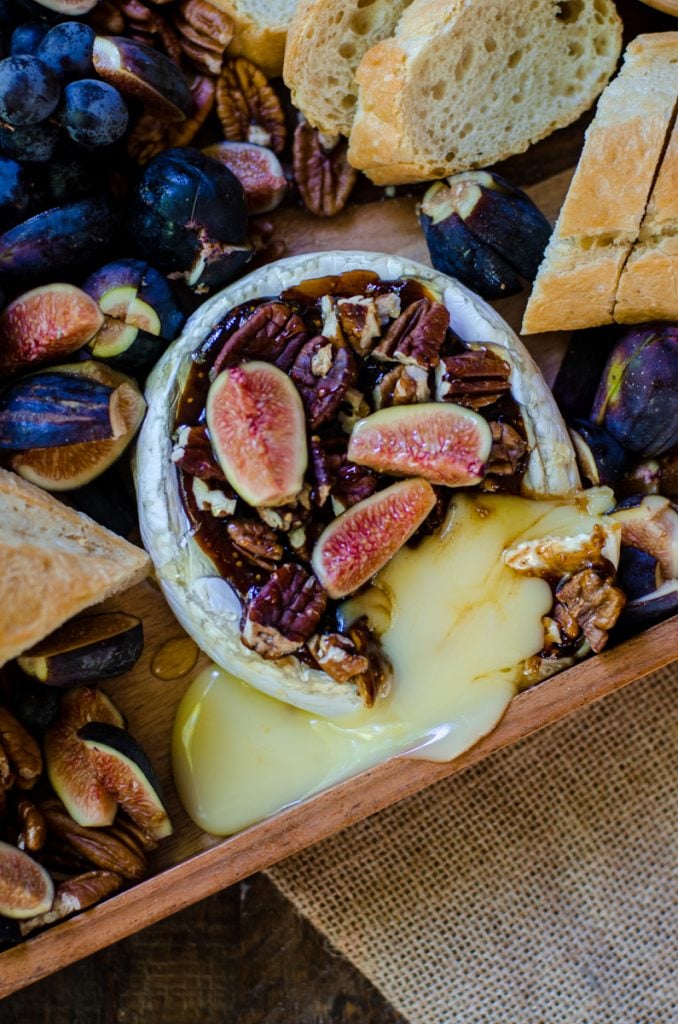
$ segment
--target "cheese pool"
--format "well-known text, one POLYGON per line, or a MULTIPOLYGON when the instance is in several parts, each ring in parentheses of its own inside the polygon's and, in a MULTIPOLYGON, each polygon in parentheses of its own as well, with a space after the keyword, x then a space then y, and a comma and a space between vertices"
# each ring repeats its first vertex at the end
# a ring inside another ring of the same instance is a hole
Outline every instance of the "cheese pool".
POLYGON ((378 631, 394 669, 390 691, 373 706, 339 718, 327 718, 294 708, 267 696, 214 665, 194 680, 178 708, 173 735, 173 769, 178 792, 188 814, 202 829, 217 835, 230 835, 286 807, 389 758, 404 754, 437 761, 452 760, 494 728, 515 693, 523 662, 543 648, 542 618, 553 604, 550 588, 544 580, 519 574, 503 564, 503 550, 520 541, 549 536, 568 537, 587 532, 604 519, 584 496, 569 502, 540 502, 512 496, 456 495, 443 528, 413 549, 403 548, 360 597, 345 602, 340 614, 349 621, 365 613, 378 631))

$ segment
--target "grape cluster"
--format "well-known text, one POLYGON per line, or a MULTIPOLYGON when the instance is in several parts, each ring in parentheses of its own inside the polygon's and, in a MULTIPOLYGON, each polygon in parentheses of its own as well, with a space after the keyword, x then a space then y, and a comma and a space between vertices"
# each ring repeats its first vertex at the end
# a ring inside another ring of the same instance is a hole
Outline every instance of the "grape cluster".
POLYGON ((95 33, 91 27, 79 21, 64 21, 51 26, 48 22, 32 20, 15 25, 9 43, 9 55, 0 61, 0 153, 19 162, 46 162, 52 159, 60 140, 65 137, 77 146, 89 150, 111 145, 124 135, 129 119, 127 106, 119 91, 113 86, 96 78, 92 58, 95 33))

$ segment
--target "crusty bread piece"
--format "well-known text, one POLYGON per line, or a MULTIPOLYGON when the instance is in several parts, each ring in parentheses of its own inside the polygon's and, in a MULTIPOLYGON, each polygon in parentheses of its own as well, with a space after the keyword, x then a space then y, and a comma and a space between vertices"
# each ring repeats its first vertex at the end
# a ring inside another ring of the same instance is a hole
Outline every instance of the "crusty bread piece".
POLYGON ((357 101, 358 89, 355 72, 364 54, 375 43, 392 35, 402 13, 413 0, 300 0, 288 33, 283 76, 291 92, 292 101, 312 125, 329 134, 349 134, 357 101))
POLYGON ((675 233, 678 228, 678 119, 674 125, 640 228, 638 239, 631 252, 620 279, 613 313, 615 321, 622 323, 640 323, 655 319, 678 320, 678 238, 675 233))
POLYGON ((214 6, 223 11, 232 19, 234 26, 234 36, 227 49, 227 56, 243 56, 254 62, 269 78, 282 74, 283 61, 287 31, 297 4, 297 0, 208 0, 214 6))
POLYGON ((672 121, 678 95, 678 33, 668 32, 639 36, 628 46, 620 73, 600 97, 594 121, 588 128, 580 160, 538 273, 525 311, 522 329, 524 333, 583 328, 612 322, 615 298, 624 267, 638 234, 672 121))
POLYGON ((13 473, 0 468, 0 665, 23 652, 81 610, 137 583, 149 573, 151 566, 146 553, 13 473))
POLYGON ((481 0, 415 0, 403 13, 394 36, 368 49, 356 73, 360 91, 350 138, 349 161, 378 184, 397 184, 429 179, 492 163, 526 149, 532 142, 573 121, 594 101, 615 69, 621 46, 621 24, 612 0, 481 0))

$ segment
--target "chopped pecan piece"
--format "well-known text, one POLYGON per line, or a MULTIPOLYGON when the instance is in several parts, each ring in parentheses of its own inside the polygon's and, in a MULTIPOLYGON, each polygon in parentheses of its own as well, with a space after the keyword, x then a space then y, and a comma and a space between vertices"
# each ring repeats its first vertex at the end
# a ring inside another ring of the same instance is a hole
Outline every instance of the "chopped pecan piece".
POLYGON ((309 651, 320 667, 338 682, 343 683, 360 674, 368 673, 370 666, 367 656, 358 653, 354 643, 346 637, 337 633, 312 636, 307 645, 309 651))
POLYGON ((341 427, 345 433, 350 434, 357 421, 369 415, 372 410, 367 402, 363 393, 355 387, 349 387, 343 398, 339 409, 338 420, 341 427))
POLYGON ((449 325, 449 313, 442 303, 423 298, 410 304, 391 325, 382 341, 373 351, 372 356, 380 361, 399 362, 419 366, 426 370, 436 366, 440 358, 439 354, 449 325))
POLYGON ((302 200, 311 213, 324 217, 331 217, 343 209, 357 180, 358 175, 347 160, 347 141, 340 141, 339 137, 328 139, 304 120, 296 128, 293 144, 293 165, 294 175, 302 200))
POLYGON ((283 549, 274 530, 263 522, 249 519, 234 519, 229 522, 227 526, 228 535, 236 548, 249 563, 269 571, 273 570, 283 556, 283 549))
POLYGON ((3 749, 10 766, 14 780, 20 789, 31 789, 42 772, 42 757, 39 745, 25 728, 7 709, 0 707, 0 745, 3 749))
POLYGON ((358 655, 366 657, 368 664, 367 670, 359 673, 353 677, 353 681, 357 687, 364 704, 368 708, 373 706, 378 695, 384 692, 391 668, 382 647, 364 620, 359 620, 348 629, 348 635, 354 646, 358 655))
POLYGON ((17 814, 21 828, 16 844, 19 849, 31 852, 37 852, 44 846, 47 836, 47 831, 45 821, 41 811, 31 800, 21 800, 17 807, 17 814))
POLYGON ((303 320, 287 304, 275 301, 261 306, 227 339, 213 364, 210 374, 212 379, 225 368, 236 365, 244 360, 262 360, 275 363, 286 372, 293 363, 307 337, 307 333, 303 320))
POLYGON ((192 493, 198 510, 208 512, 217 519, 222 519, 233 514, 237 506, 237 498, 229 486, 224 484, 209 484, 196 475, 192 479, 192 493))
POLYGON ((505 423, 494 421, 490 423, 492 437, 492 447, 490 453, 487 472, 491 474, 505 476, 517 473, 527 452, 527 443, 513 427, 505 423))
POLYGON ((554 618, 565 635, 570 637, 576 627, 581 630, 595 652, 600 652, 606 644, 609 630, 613 627, 626 602, 625 594, 608 579, 591 569, 585 569, 576 573, 558 587, 556 593, 557 604, 554 613, 554 618))
POLYGON ((310 518, 312 506, 310 488, 305 484, 301 491, 292 503, 282 506, 257 508, 257 513, 264 523, 273 529, 286 533, 299 529, 306 525, 310 518))
POLYGON ((292 653, 300 648, 314 633, 327 605, 327 595, 316 579, 296 564, 285 564, 273 573, 268 582, 256 593, 252 594, 246 606, 241 639, 243 644, 267 659, 275 659, 292 653))
POLYGON ((206 427, 202 426, 190 426, 182 425, 177 429, 171 458, 177 467, 189 475, 199 478, 204 481, 214 481, 226 484, 226 479, 213 452, 206 427))
POLYGON ((91 906, 119 890, 123 883, 122 877, 114 872, 103 870, 97 870, 86 872, 65 880, 58 885, 51 909, 45 913, 21 922, 21 933, 25 936, 40 928, 54 923, 91 906))
POLYGON ((576 572, 584 567, 598 566, 603 568, 610 557, 614 563, 618 559, 619 536, 612 523, 609 527, 596 523, 591 531, 568 537, 549 535, 535 539, 520 542, 505 551, 503 557, 506 564, 514 570, 528 575, 560 578, 566 574, 576 572))
POLYGON ((381 337, 381 321, 376 298, 369 296, 356 296, 349 298, 337 299, 336 311, 344 336, 356 353, 362 356, 369 354, 373 347, 375 340, 381 337))
POLYGON ((307 342, 300 351, 291 369, 290 374, 302 397, 310 428, 315 429, 335 416, 347 392, 354 384, 357 378, 357 371, 353 355, 347 346, 338 346, 321 335, 307 342))
POLYGON ((91 828, 80 826, 71 819, 59 801, 51 799, 42 803, 41 808, 48 831, 49 841, 56 840, 58 845, 86 860, 98 868, 114 872, 129 880, 138 880, 146 874, 147 865, 145 855, 138 850, 134 850, 106 829, 91 828))
POLYGON ((233 141, 246 141, 270 147, 278 154, 284 149, 286 135, 285 119, 279 99, 263 73, 250 60, 240 57, 224 63, 217 84, 217 111, 226 139, 233 141))
POLYGON ((494 403, 503 395, 510 392, 510 366, 492 351, 480 347, 457 355, 442 357, 436 369, 436 384, 435 391, 437 400, 451 401, 477 410, 494 403))
POLYGON ((182 122, 166 122, 159 120, 154 114, 143 114, 136 121, 130 133, 127 145, 128 154, 142 166, 165 149, 175 147, 188 146, 199 132, 213 108, 215 96, 215 85, 211 78, 200 75, 187 76, 192 98, 192 105, 190 115, 182 122))
POLYGON ((203 74, 218 75, 221 69, 224 53, 234 34, 234 23, 226 13, 205 0, 183 0, 172 12, 173 23, 179 35, 179 45, 186 56, 203 74))
POLYGON ((375 409, 398 405, 426 402, 430 399, 430 390, 428 382, 428 371, 418 366, 410 365, 403 365, 395 367, 384 374, 378 381, 373 390, 375 409))
POLYGON ((8 756, 0 739, 0 794, 8 790, 13 786, 15 779, 15 775, 10 764, 8 756))

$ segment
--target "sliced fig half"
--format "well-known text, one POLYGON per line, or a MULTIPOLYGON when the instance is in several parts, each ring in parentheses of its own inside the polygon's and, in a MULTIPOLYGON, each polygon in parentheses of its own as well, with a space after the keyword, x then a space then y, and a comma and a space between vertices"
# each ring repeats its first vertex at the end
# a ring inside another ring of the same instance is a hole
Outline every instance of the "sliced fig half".
POLYGON ((120 727, 124 727, 124 719, 107 696, 98 689, 84 687, 67 691, 62 698, 61 712, 58 720, 46 730, 44 738, 44 750, 48 776, 53 787, 71 816, 79 825, 92 827, 112 825, 117 809, 115 799, 97 777, 84 744, 78 736, 78 730, 90 722, 99 721, 120 727))
POLYGON ((476 484, 484 477, 492 442, 491 430, 486 420, 473 410, 451 403, 435 403, 387 407, 357 422, 352 431, 347 454, 350 461, 391 475, 423 477, 431 483, 454 487, 476 484))
POLYGON ((72 490, 91 482, 115 462, 130 444, 142 422, 146 409, 146 404, 137 383, 129 377, 101 363, 92 360, 54 368, 65 375, 84 377, 114 389, 116 425, 116 436, 96 440, 51 447, 37 447, 17 453, 12 459, 12 468, 30 482, 50 491, 72 490))
POLYGON ((18 659, 22 671, 43 683, 55 686, 71 686, 120 675, 132 668, 142 654, 144 641, 142 621, 135 616, 120 612, 84 616, 71 620, 18 659))
POLYGON ((285 373, 270 363, 254 361, 224 371, 212 382, 207 399, 207 422, 213 447, 227 480, 238 494, 254 507, 280 506, 292 499, 302 488, 308 457, 303 403, 295 385, 285 373))
POLYGON ((127 731, 114 725, 97 722, 91 722, 80 729, 78 735, 85 746, 93 768, 100 782, 135 823, 150 833, 157 841, 171 834, 172 826, 161 795, 161 784, 143 748, 127 731))
POLYGON ((45 913, 51 908, 54 898, 54 887, 48 872, 26 853, 11 845, 0 841, 0 915, 14 919, 28 919, 37 914, 45 913))
POLYGON ((9 373, 38 362, 57 359, 75 352, 89 341, 103 325, 103 315, 92 298, 79 288, 67 283, 57 283, 36 288, 23 294, 7 306, 0 317, 0 372, 9 373))
POLYGON ((326 527, 319 538, 312 555, 312 569, 331 598, 338 598, 349 595, 383 568, 419 527, 436 503, 436 495, 430 484, 424 479, 416 478, 396 483, 355 504, 326 527))

